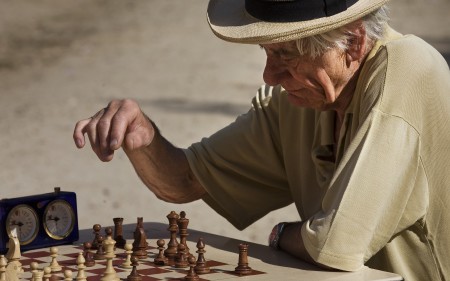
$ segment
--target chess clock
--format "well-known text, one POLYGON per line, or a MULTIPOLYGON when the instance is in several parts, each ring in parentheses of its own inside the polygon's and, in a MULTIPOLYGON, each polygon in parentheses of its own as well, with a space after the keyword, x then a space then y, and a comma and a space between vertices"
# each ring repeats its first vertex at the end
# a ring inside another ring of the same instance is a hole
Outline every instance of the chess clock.
POLYGON ((61 191, 59 187, 55 187, 54 192, 30 196, 0 200, 0 253, 3 254, 7 252, 7 246, 10 235, 15 231, 20 242, 22 251, 71 243, 78 240, 79 236, 78 229, 78 223, 76 199, 76 193, 61 191))

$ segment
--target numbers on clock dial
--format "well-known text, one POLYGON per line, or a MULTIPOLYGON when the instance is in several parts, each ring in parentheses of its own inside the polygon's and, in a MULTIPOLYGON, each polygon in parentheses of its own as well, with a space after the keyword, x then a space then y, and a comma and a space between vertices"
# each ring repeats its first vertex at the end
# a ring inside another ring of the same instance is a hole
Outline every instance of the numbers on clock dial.
POLYGON ((8 235, 12 236, 14 231, 22 246, 30 243, 34 240, 37 235, 39 228, 39 222, 38 217, 35 210, 28 205, 24 204, 20 204, 11 209, 11 210, 8 214, 6 221, 6 226, 8 235))
POLYGON ((47 206, 44 212, 44 228, 48 235, 54 239, 58 240, 63 239, 68 236, 73 229, 75 220, 74 212, 71 206, 67 201, 63 200, 54 200, 47 206))

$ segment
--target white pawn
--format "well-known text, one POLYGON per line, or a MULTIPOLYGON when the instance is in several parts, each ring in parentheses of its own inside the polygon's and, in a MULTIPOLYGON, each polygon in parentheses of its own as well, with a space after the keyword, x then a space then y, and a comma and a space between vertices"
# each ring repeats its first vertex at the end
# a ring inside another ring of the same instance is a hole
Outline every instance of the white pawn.
POLYGON ((44 274, 44 281, 50 281, 50 279, 52 276, 51 268, 48 266, 46 266, 46 268, 45 266, 43 270, 44 274))
POLYGON ((30 269, 32 274, 35 272, 39 270, 38 265, 38 263, 36 262, 31 262, 30 265, 30 269))
POLYGON ((35 270, 32 274, 32 279, 30 280, 37 281, 43 281, 43 271, 36 270, 36 272, 35 270))
POLYGON ((70 270, 65 270, 64 273, 64 281, 71 281, 73 280, 72 275, 72 271, 70 270))
POLYGON ((6 281, 6 270, 7 260, 4 255, 0 255, 0 281, 6 281))
POLYGON ((62 268, 58 263, 57 260, 58 252, 58 248, 56 247, 51 247, 50 250, 50 255, 52 258, 50 266, 52 273, 55 272, 59 272, 63 269, 62 268))
POLYGON ((85 259, 83 255, 83 252, 80 252, 77 258, 76 263, 77 261, 77 265, 78 273, 76 279, 78 281, 86 281, 87 279, 87 278, 85 274, 85 269, 86 267, 84 263, 85 263, 85 259))
POLYGON ((130 243, 126 243, 124 247, 126 255, 126 260, 122 263, 120 267, 123 268, 127 270, 131 270, 132 268, 131 260, 131 256, 133 252, 132 249, 133 245, 130 243))

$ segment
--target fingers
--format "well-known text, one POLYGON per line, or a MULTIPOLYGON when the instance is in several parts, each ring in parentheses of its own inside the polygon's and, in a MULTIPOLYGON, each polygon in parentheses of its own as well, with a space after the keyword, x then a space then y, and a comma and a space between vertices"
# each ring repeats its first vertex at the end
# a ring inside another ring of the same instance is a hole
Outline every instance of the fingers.
POLYGON ((88 137, 92 148, 101 161, 108 161, 112 160, 115 150, 119 149, 123 144, 129 149, 135 149, 150 144, 152 138, 153 128, 148 120, 141 111, 137 103, 131 100, 116 100, 109 103, 107 107, 101 110, 90 118, 79 121, 75 127, 73 136, 76 147, 81 148, 85 146, 85 133, 88 137))

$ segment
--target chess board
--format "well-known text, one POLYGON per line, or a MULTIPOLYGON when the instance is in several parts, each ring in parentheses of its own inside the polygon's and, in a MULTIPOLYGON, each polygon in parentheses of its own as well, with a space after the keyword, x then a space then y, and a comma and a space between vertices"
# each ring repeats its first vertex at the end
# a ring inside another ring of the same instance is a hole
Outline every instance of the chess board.
MULTIPOLYGON (((189 268, 177 268, 173 266, 158 266, 152 263, 158 252, 156 247, 149 247, 148 252, 149 254, 147 259, 139 260, 138 273, 142 276, 142 281, 165 280, 183 280, 188 272, 189 268)), ((54 280, 63 280, 63 272, 66 270, 71 270, 73 280, 77 275, 77 267, 76 260, 79 253, 83 251, 82 245, 66 245, 58 247, 58 254, 57 261, 62 268, 61 272, 52 274, 60 279, 54 280)), ((20 261, 25 272, 20 275, 20 280, 32 280, 31 276, 30 265, 33 262, 37 262, 40 270, 50 265, 51 258, 49 249, 39 249, 22 253, 22 257, 20 261)), ((227 264, 223 262, 207 259, 207 264, 211 269, 210 273, 206 274, 200 275, 200 280, 223 280, 241 278, 233 272, 237 264, 227 264)), ((96 264, 91 267, 87 267, 85 271, 88 281, 95 281, 100 280, 106 267, 106 260, 96 260, 96 264)), ((132 270, 121 269, 120 265, 125 261, 126 257, 124 250, 117 248, 115 253, 116 257, 113 261, 114 268, 118 276, 121 280, 125 280, 132 270)), ((264 272, 254 270, 250 275, 256 275, 265 274, 264 272)))

